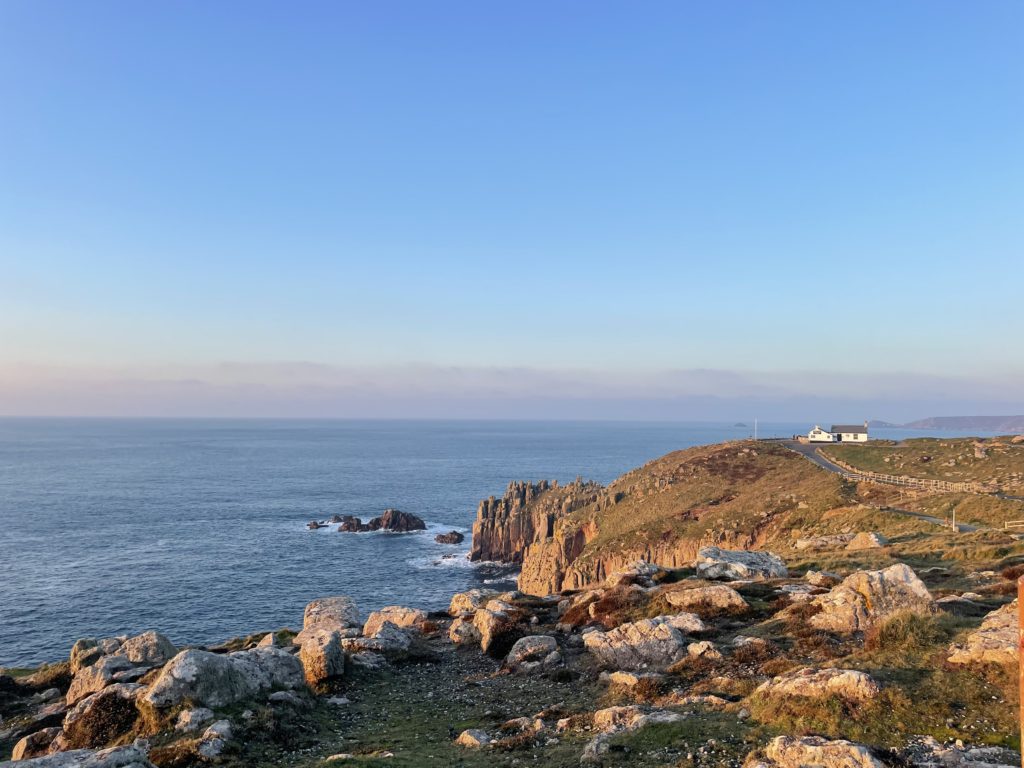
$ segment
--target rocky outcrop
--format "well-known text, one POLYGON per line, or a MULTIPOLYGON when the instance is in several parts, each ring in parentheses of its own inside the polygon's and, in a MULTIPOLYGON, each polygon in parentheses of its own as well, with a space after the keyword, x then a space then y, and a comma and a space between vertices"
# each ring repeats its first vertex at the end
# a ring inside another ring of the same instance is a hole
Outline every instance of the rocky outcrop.
POLYGON ((550 668, 558 665, 562 661, 557 642, 553 637, 541 635, 523 637, 516 641, 509 652, 505 660, 505 666, 512 671, 531 672, 550 668))
POLYGON ((883 536, 875 532, 860 532, 847 544, 846 549, 850 551, 854 551, 879 548, 885 547, 888 543, 887 539, 883 536))
POLYGON ((139 716, 137 702, 146 689, 141 685, 120 683, 109 686, 77 703, 66 715, 63 725, 63 733, 58 737, 63 749, 98 748, 113 742, 123 734, 132 731, 139 716))
POLYGON ((306 682, 315 687, 331 679, 341 677, 345 671, 345 656, 338 631, 322 629, 309 631, 300 646, 299 659, 303 669, 306 682))
POLYGON ((785 564, 781 558, 770 552, 735 550, 729 550, 718 547, 705 547, 700 549, 694 562, 698 577, 708 579, 742 580, 755 579, 785 578, 789 574, 785 564))
POLYGON ((811 603, 821 611, 807 620, 814 627, 842 634, 862 632, 892 616, 902 612, 929 613, 935 609, 934 601, 928 589, 909 566, 900 563, 878 571, 859 571, 849 576, 827 593, 814 598, 811 603))
POLYGON ((62 727, 48 727, 30 734, 22 738, 14 745, 11 755, 11 760, 15 762, 29 760, 29 759, 46 755, 52 742, 62 731, 62 727))
POLYGON ((303 629, 293 640, 300 647, 307 636, 321 630, 336 631, 343 637, 357 636, 363 628, 359 612, 354 601, 346 596, 334 596, 315 600, 306 605, 304 612, 303 629))
POLYGON ((177 649, 166 636, 154 631, 149 631, 126 639, 118 650, 117 655, 124 656, 130 663, 138 665, 163 665, 177 654, 177 649))
POLYGON ((349 515, 343 516, 341 524, 338 528, 339 532, 359 532, 386 531, 403 533, 427 529, 425 521, 415 515, 395 509, 387 509, 381 516, 373 518, 367 523, 363 523, 360 518, 349 515))
POLYGON ((691 611, 700 615, 705 611, 714 612, 742 612, 749 609, 749 605, 736 590, 726 585, 717 584, 685 589, 681 589, 665 592, 664 597, 668 604, 681 610, 691 611))
POLYGON ((595 658, 598 664, 606 668, 623 670, 664 669, 687 655, 686 633, 704 630, 703 622, 694 614, 683 613, 676 616, 661 616, 622 625, 607 632, 593 631, 583 635, 584 646, 595 658))
POLYGON ((868 748, 862 745, 843 740, 832 741, 816 736, 799 737, 789 736, 779 736, 772 740, 763 750, 763 758, 759 759, 753 756, 746 763, 747 768, 809 768, 813 766, 817 768, 885 768, 884 764, 874 757, 868 748))
POLYGON ((18 768, 156 768, 148 759, 144 751, 134 746, 123 746, 96 751, 87 749, 67 751, 38 758, 17 762, 18 768))
POLYGON ((449 544, 454 545, 461 544, 464 540, 464 535, 457 531, 453 530, 444 534, 439 534, 435 536, 435 542, 442 544, 449 544))
POLYGON ((585 746, 580 760, 581 764, 600 763, 609 749, 609 740, 615 735, 637 731, 650 725, 676 722, 683 719, 682 715, 666 710, 646 710, 638 705, 611 707, 596 711, 593 717, 593 730, 599 734, 585 746))
POLYGON ((428 618, 426 611, 400 606, 386 606, 378 611, 374 611, 369 616, 363 628, 363 634, 369 636, 374 635, 386 621, 397 627, 404 629, 410 629, 418 632, 423 630, 428 618))
POLYGON ((478 589, 471 589, 471 590, 453 595, 450 602, 448 613, 453 617, 465 616, 474 614, 478 609, 483 607, 488 601, 494 597, 495 593, 485 591, 478 589))
POLYGON ((473 528, 473 542, 469 558, 474 561, 491 561, 513 563, 522 563, 526 549, 530 544, 550 538, 553 534, 555 521, 594 501, 602 488, 598 484, 579 480, 566 486, 544 481, 533 483, 518 481, 510 483, 504 495, 499 499, 493 496, 480 502, 473 528))
POLYGON ((809 668, 802 668, 778 676, 762 684, 755 690, 755 694, 770 698, 838 698, 848 702, 861 703, 874 698, 880 691, 878 684, 866 673, 855 670, 830 668, 817 670, 809 668))
POLYGON ((224 655, 193 649, 181 652, 164 667, 143 697, 145 702, 157 709, 166 709, 187 702, 213 708, 227 706, 276 689, 301 689, 305 684, 303 667, 298 659, 285 651, 273 648, 258 648, 224 655))
POLYGON ((949 662, 955 664, 976 664, 980 663, 1015 664, 1018 659, 1018 604, 1015 599, 1012 603, 1003 606, 987 615, 978 629, 970 633, 962 644, 955 644, 950 649, 949 662))

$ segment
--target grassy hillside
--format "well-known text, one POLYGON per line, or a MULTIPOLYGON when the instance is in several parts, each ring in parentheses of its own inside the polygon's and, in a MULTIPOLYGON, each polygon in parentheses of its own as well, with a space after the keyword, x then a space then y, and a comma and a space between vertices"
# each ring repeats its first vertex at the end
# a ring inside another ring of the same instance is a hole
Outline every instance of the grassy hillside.
POLYGON ((865 445, 830 445, 820 449, 824 455, 839 459, 856 468, 876 472, 956 482, 970 481, 995 484, 1005 492, 1024 495, 1024 439, 1009 437, 994 438, 924 438, 907 440, 897 443, 890 441, 872 441, 865 445))

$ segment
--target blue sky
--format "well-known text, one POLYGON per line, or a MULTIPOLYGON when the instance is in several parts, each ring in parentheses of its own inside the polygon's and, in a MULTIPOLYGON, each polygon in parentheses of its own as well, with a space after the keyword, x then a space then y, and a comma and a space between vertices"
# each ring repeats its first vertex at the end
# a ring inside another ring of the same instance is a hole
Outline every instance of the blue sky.
POLYGON ((774 397, 819 394, 845 403, 903 401, 909 419, 923 379, 935 386, 934 407, 1024 408, 1024 70, 1020 42, 1024 5, 1018 2, 706 2, 626 3, 66 2, 5 0, 0 12, 0 413, 119 413, 128 381, 141 392, 132 412, 216 413, 220 405, 166 386, 275 389, 276 405, 253 399, 251 413, 289 412, 317 386, 327 392, 324 414, 367 413, 363 395, 411 378, 393 397, 415 415, 419 381, 442 394, 458 370, 466 396, 535 399, 570 376, 562 398, 606 396, 610 380, 620 401, 673 395, 673 372, 715 371, 716 377, 691 376, 679 396, 718 395, 738 378, 751 383, 734 397, 756 397, 770 379, 774 397), (808 372, 825 369, 821 393, 806 385, 808 372), (851 389, 843 374, 869 374, 851 389))

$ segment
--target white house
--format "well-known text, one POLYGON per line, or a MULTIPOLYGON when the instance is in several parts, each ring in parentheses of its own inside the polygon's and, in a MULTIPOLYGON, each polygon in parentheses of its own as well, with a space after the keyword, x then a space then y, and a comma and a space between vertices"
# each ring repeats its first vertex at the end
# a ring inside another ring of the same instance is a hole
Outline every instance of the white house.
POLYGON ((831 430, 827 431, 816 425, 807 435, 808 442, 816 443, 833 442, 862 443, 868 441, 868 423, 864 421, 864 425, 832 425, 831 430))
POLYGON ((836 437, 830 432, 822 429, 819 425, 816 425, 808 434, 808 442, 834 442, 836 437))
POLYGON ((832 425, 831 431, 837 442, 843 442, 862 443, 868 441, 868 422, 864 421, 863 425, 832 425))

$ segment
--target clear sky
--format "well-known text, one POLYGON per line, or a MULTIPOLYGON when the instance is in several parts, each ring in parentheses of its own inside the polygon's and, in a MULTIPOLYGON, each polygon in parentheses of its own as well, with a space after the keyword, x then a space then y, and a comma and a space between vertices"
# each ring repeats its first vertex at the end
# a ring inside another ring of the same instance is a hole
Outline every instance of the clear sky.
MULTIPOLYGON (((477 398, 476 415, 558 415, 561 402, 696 398, 675 415, 710 416, 699 397, 790 399, 778 414, 802 413, 791 398, 829 396, 842 417, 929 417, 935 409, 1024 410, 1024 4, 1018 0, 809 2, 179 2, 3 0, 0 11, 0 413, 461 415, 459 401, 477 398)), ((596 407, 591 415, 631 415, 629 409, 596 407)))

